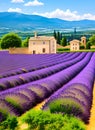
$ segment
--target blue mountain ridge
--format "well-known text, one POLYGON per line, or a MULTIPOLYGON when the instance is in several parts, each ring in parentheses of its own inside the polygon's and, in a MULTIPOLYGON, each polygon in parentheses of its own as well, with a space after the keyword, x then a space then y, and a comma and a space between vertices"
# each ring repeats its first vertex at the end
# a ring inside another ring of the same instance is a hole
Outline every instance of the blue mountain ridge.
POLYGON ((63 29, 61 28, 65 29, 78 28, 95 28, 95 20, 88 20, 84 19, 86 20, 74 21, 68 21, 56 18, 48 18, 36 15, 31 15, 19 13, 13 12, 0 12, 0 28, 8 28, 13 30, 15 29, 19 30, 40 29, 38 28, 42 29, 40 28, 49 29, 63 29))

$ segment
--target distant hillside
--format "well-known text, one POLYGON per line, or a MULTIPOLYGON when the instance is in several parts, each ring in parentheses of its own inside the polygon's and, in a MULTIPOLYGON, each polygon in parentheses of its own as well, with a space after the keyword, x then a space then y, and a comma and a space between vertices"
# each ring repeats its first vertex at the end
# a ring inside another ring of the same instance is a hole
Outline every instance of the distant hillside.
POLYGON ((10 30, 14 31, 15 30, 25 31, 39 29, 41 30, 46 29, 52 29, 50 30, 59 29, 71 29, 76 27, 79 28, 95 28, 95 21, 93 20, 89 20, 73 21, 67 21, 55 18, 48 18, 40 16, 34 15, 29 15, 18 13, 14 13, 10 12, 12 13, 6 12, 0 12, 0 30, 3 29, 10 30))

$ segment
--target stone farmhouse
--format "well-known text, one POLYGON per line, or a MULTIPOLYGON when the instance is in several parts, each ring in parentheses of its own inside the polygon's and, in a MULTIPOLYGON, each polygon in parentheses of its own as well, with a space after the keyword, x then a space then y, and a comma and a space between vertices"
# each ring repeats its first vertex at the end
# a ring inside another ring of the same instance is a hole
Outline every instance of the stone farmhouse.
POLYGON ((75 40, 70 41, 70 51, 78 51, 80 48, 80 46, 84 46, 85 49, 86 47, 86 37, 82 36, 84 37, 81 37, 81 40, 73 39, 75 40))
POLYGON ((56 41, 54 37, 41 36, 37 36, 37 33, 35 33, 35 36, 30 38, 29 41, 29 47, 28 47, 30 55, 31 54, 47 54, 56 53, 56 41))

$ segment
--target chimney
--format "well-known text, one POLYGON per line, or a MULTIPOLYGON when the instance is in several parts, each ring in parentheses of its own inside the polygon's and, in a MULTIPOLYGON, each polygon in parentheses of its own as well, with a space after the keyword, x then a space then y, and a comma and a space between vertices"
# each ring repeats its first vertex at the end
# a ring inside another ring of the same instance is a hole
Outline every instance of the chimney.
POLYGON ((34 32, 34 37, 37 38, 37 32, 34 32))

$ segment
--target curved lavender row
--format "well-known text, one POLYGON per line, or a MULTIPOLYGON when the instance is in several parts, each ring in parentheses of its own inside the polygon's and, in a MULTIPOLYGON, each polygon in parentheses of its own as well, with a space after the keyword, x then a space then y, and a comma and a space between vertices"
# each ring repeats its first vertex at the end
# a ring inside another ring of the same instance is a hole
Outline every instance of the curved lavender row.
MULTIPOLYGON (((50 96, 53 92, 57 90, 61 87, 62 87, 62 85, 66 83, 79 73, 86 65, 86 63, 87 65, 90 59, 91 59, 92 53, 88 53, 83 60, 60 72, 58 72, 58 73, 41 80, 33 82, 34 83, 30 83, 23 85, 22 85, 18 87, 6 90, 2 92, 0 92, 0 99, 4 99, 8 102, 13 106, 14 106, 14 109, 16 109, 14 105, 14 102, 19 104, 15 105, 18 106, 17 109, 22 108, 23 108, 22 111, 23 114, 26 110, 30 109, 30 105, 32 108, 35 101, 35 104, 40 103, 38 102, 44 101, 42 100, 50 96), (35 93, 35 95, 33 97, 37 96, 39 98, 34 98, 34 99, 29 96, 31 92, 35 93), (28 89, 27 93, 26 94, 26 89, 28 89), (24 97, 28 97, 26 99, 26 101, 24 97), (25 108, 23 107, 24 105, 25 103, 25 108), (10 101, 13 100, 15 101, 10 101), (56 80, 55 78, 56 76, 56 80), (29 91, 30 89, 30 93, 29 91), (72 73, 73 72, 75 73, 72 73), (18 101, 20 102, 17 102, 18 101), (22 101, 24 102, 21 102, 22 101)), ((21 111, 17 111, 19 112, 20 115, 21 113, 21 111)))
MULTIPOLYGON (((90 110, 92 102, 92 93, 94 81, 95 69, 95 53, 94 53, 88 65, 73 79, 68 83, 65 85, 51 96, 45 104, 42 109, 50 109, 51 104, 53 104, 58 100, 62 99, 65 100, 68 96, 69 102, 72 98, 80 100, 78 101, 80 102, 76 102, 76 104, 80 104, 78 103, 81 102, 80 108, 81 112, 78 116, 85 122, 89 122, 88 121, 90 114, 90 110)), ((68 101, 66 105, 66 102, 64 106, 65 108, 67 104, 68 104, 69 107, 70 103, 70 102, 68 103, 68 101)), ((72 114, 76 115, 75 111, 73 111, 72 114)), ((73 103, 71 107, 73 108, 73 103)), ((63 103, 64 105, 64 102, 62 102, 63 103)), ((60 103, 59 104, 60 106, 60 103)))
POLYGON ((4 115, 6 114, 10 114, 14 115, 19 116, 25 112, 26 111, 30 109, 38 103, 42 101, 44 98, 45 97, 48 95, 46 88, 43 88, 39 85, 34 84, 36 85, 31 87, 30 85, 28 88, 18 88, 18 90, 13 92, 3 93, 1 97, 0 96, 0 101, 2 100, 6 101, 3 103, 3 107, 2 105, 2 101, 0 104, 0 115, 2 115, 2 117, 0 117, 1 122, 2 120, 4 115))
POLYGON ((0 122, 1 122, 6 114, 10 113, 10 115, 14 115, 19 116, 19 114, 17 110, 18 109, 16 109, 9 103, 5 100, 4 99, 0 99, 0 122), (5 112, 6 112, 6 113, 5 114, 5 112))
POLYGON ((5 90, 5 89, 17 86, 23 84, 33 81, 47 77, 60 71, 61 71, 66 68, 76 63, 81 60, 85 57, 87 53, 81 53, 81 54, 77 56, 78 55, 74 55, 78 57, 73 57, 73 59, 69 61, 63 63, 50 67, 39 70, 32 72, 24 74, 16 75, 18 76, 13 76, 8 78, 4 78, 0 80, 0 91, 5 90))
MULTIPOLYGON (((33 58, 31 62, 30 60, 27 56, 27 60, 24 58, 26 57, 21 57, 23 58, 27 61, 27 64, 24 64, 24 61, 21 60, 23 65, 23 68, 22 66, 17 64, 19 62, 15 61, 14 60, 15 64, 12 63, 12 65, 16 66, 14 65, 16 64, 17 65, 17 69, 13 70, 15 69, 12 69, 12 66, 3 67, 7 64, 7 62, 8 62, 10 61, 6 61, 5 65, 2 64, 2 68, 0 65, 1 70, 0 68, 1 71, 2 69, 3 73, 1 73, 0 78, 2 78, 10 76, 19 74, 23 73, 27 73, 27 72, 36 70, 41 69, 45 67, 48 67, 59 63, 63 62, 63 56, 65 58, 69 58, 67 57, 71 58, 69 57, 75 54, 74 53, 68 54, 64 53, 66 54, 60 54, 52 55, 54 56, 48 59, 46 57, 45 55, 43 60, 42 61, 40 56, 41 56, 40 54, 38 57, 38 61, 37 58, 35 59, 35 56, 34 55, 29 58, 33 58), (33 64, 33 60, 34 58, 36 62, 37 63, 34 62, 33 64), (5 68, 7 68, 10 70, 5 70, 5 68), (47 62, 45 62, 45 60, 46 58, 47 60, 47 62), (38 62, 39 60, 40 58, 40 62, 38 62)), ((5 58, 7 58, 6 56, 5 58)), ((4 60, 4 57, 3 58, 4 60)), ((2 62, 2 59, 1 60, 2 62)), ((21 65, 21 62, 20 63, 21 65)))

